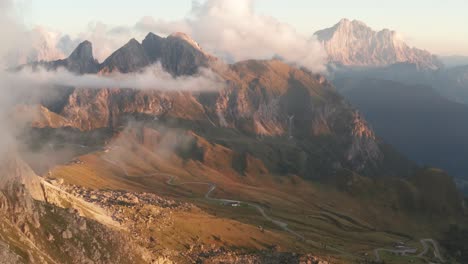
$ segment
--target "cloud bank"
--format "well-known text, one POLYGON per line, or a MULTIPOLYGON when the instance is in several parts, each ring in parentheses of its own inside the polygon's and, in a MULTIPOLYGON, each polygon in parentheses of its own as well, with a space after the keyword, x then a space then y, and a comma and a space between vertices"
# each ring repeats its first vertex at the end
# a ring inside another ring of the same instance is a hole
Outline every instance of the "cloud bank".
POLYGON ((178 31, 184 32, 192 36, 204 49, 228 60, 235 61, 250 59, 267 59, 277 56, 288 62, 297 64, 308 68, 313 71, 323 71, 326 55, 320 43, 313 37, 309 38, 301 35, 291 26, 272 17, 257 14, 253 6, 254 0, 207 0, 203 2, 194 1, 190 15, 181 21, 170 21, 156 20, 147 16, 137 23, 136 29, 143 32, 152 31, 167 34, 178 31))
POLYGON ((98 22, 90 23, 85 31, 75 36, 62 35, 56 32, 49 33, 39 27, 34 30, 37 39, 43 39, 37 43, 43 43, 42 47, 47 52, 33 52, 38 48, 34 41, 30 42, 32 47, 22 50, 31 50, 23 61, 27 60, 54 59, 62 53, 65 58, 82 40, 88 40, 93 43, 95 56, 100 62, 133 37, 141 39, 149 32, 166 35, 176 32, 183 32, 189 35, 200 44, 203 49, 230 62, 251 59, 269 59, 273 57, 281 58, 287 62, 308 68, 313 71, 318 72, 325 70, 326 53, 321 44, 315 38, 301 35, 290 25, 280 22, 276 18, 256 13, 254 9, 254 0, 206 0, 202 2, 194 1, 190 12, 184 19, 171 21, 162 20, 149 17, 145 17, 132 26, 113 26, 98 22))
POLYGON ((130 73, 113 73, 109 75, 88 74, 82 75, 77 75, 62 68, 55 71, 48 71, 41 68, 33 70, 27 67, 18 72, 12 72, 4 73, 3 80, 7 83, 14 84, 18 87, 28 87, 30 93, 34 89, 39 89, 44 87, 61 86, 69 86, 81 88, 91 88, 95 89, 112 88, 128 88, 142 90, 151 90, 167 92, 176 91, 201 92, 206 91, 216 91, 222 89, 224 84, 220 77, 209 69, 202 68, 196 75, 174 77, 163 69, 164 68, 158 63, 146 68, 140 72, 130 73))
MULTIPOLYGON (((191 76, 183 76, 175 78, 165 71, 159 64, 153 65, 137 73, 122 74, 118 73, 107 75, 76 75, 63 69, 55 71, 47 71, 43 69, 34 70, 25 66, 20 72, 12 72, 3 70, 9 66, 6 59, 12 57, 12 51, 29 47, 26 54, 33 54, 37 58, 50 59, 66 55, 67 49, 70 53, 69 46, 80 41, 60 34, 37 28, 29 32, 24 25, 20 23, 21 19, 15 12, 13 0, 0 0, 0 28, 4 38, 0 44, 0 58, 5 58, 1 60, 0 71, 0 156, 17 143, 15 139, 16 135, 21 132, 25 124, 12 118, 11 114, 15 107, 22 104, 35 104, 45 98, 53 97, 55 87, 62 86, 67 86, 98 89, 103 88, 126 88, 146 90, 168 91, 185 91, 196 92, 217 90, 223 88, 224 82, 214 73, 207 69, 201 69, 197 75, 191 76), (34 46, 38 43, 46 43, 38 46, 45 48, 34 53, 34 46), (31 39, 38 40, 32 43, 31 39)), ((98 38, 100 31, 113 30, 115 38, 106 37, 103 41, 108 42, 107 48, 116 45, 120 45, 118 38, 125 38, 128 42, 129 30, 113 28, 95 24, 88 33, 98 38)))

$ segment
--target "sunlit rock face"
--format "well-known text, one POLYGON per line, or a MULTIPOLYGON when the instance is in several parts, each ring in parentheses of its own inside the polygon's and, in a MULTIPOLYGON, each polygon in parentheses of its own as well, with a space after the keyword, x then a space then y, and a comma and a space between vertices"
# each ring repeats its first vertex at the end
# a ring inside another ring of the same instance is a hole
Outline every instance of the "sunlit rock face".
MULTIPOLYGON (((46 105, 47 111, 41 111, 43 118, 35 123, 50 127, 70 126, 86 131, 104 128, 115 130, 125 125, 129 118, 143 117, 149 120, 172 119, 182 120, 198 127, 213 126, 240 132, 251 137, 271 137, 280 140, 287 138, 300 140, 305 153, 311 149, 319 148, 325 154, 327 148, 333 148, 334 152, 324 168, 333 163, 359 171, 364 171, 378 167, 385 157, 381 144, 360 114, 336 92, 334 88, 323 75, 313 73, 306 69, 295 67, 279 60, 249 60, 231 64, 226 64, 202 50, 200 46, 186 35, 181 33, 176 33, 164 38, 151 33, 140 43, 133 39, 106 59, 96 74, 135 73, 154 63, 160 63, 163 69, 175 78, 187 78, 187 76, 196 76, 206 68, 218 76, 219 89, 193 92, 188 91, 150 90, 104 87, 70 87, 53 101, 46 105)), ((85 42, 70 56, 84 61, 92 59, 92 51, 89 43, 85 42)), ((269 160, 268 154, 258 153, 258 159, 269 160)))
POLYGON ((386 29, 376 32, 362 22, 355 20, 351 21, 347 19, 343 19, 337 24, 332 27, 316 32, 315 35, 323 45, 328 54, 330 62, 348 66, 384 66, 399 63, 412 63, 417 65, 422 68, 433 69, 441 68, 442 64, 437 57, 424 50, 409 47, 397 32, 386 29))

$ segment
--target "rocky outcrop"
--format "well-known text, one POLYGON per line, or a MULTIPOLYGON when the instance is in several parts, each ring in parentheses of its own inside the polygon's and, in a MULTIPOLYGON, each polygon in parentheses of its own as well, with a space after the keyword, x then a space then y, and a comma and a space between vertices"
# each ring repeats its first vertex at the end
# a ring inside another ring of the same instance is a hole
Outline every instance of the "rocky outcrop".
POLYGON ((135 244, 126 233, 116 231, 87 218, 82 217, 72 208, 64 209, 56 207, 45 201, 51 196, 44 196, 45 190, 40 184, 43 183, 19 157, 10 152, 11 156, 6 158, 2 156, 2 175, 0 189, 0 255, 5 257, 0 262, 11 263, 149 263, 151 258, 149 253, 135 244))
POLYGON ((116 71, 123 73, 135 72, 149 65, 150 61, 143 46, 135 39, 131 39, 128 43, 121 48, 116 51, 112 54, 104 61, 100 67, 100 73, 108 73, 116 71))
POLYGON ((318 31, 314 34, 323 45, 328 54, 330 62, 348 66, 384 66, 399 63, 412 63, 417 65, 421 68, 435 70, 442 67, 442 62, 435 56, 426 51, 410 47, 405 43, 400 35, 394 31, 386 29, 376 32, 362 22, 355 20, 351 21, 347 19, 343 19, 337 24, 330 28, 318 31))
POLYGON ((181 33, 176 33, 169 36, 165 39, 164 48, 161 53, 162 55, 160 60, 163 67, 169 72, 177 76, 182 75, 191 75, 196 73, 199 67, 208 67, 211 61, 215 61, 215 58, 205 53, 194 40, 185 34, 181 33))
MULTIPOLYGON (((29 196, 36 200, 43 201, 45 200, 44 195, 41 184, 41 180, 22 159, 20 159, 15 149, 12 148, 8 151, 6 151, 7 155, 0 155, 0 168, 2 168, 2 175, 0 178, 0 189, 8 193, 13 192, 12 188, 16 188, 16 186, 23 186, 29 196)), ((23 207, 27 208, 30 206, 25 206, 23 207)))
POLYGON ((164 69, 170 73, 177 76, 184 75, 192 75, 196 73, 200 67, 207 67, 211 61, 215 61, 216 59, 207 54, 199 47, 197 43, 185 34, 181 33, 175 33, 165 38, 149 33, 141 43, 133 39, 123 47, 115 52, 107 59, 103 63, 100 67, 100 72, 111 72, 116 70, 123 73, 133 72, 141 69, 155 63, 160 62, 164 69))
POLYGON ((81 42, 79 45, 71 54, 66 60, 66 64, 65 66, 69 71, 74 72, 80 74, 89 73, 93 73, 97 72, 99 65, 97 61, 93 56, 92 43, 88 41, 81 42))

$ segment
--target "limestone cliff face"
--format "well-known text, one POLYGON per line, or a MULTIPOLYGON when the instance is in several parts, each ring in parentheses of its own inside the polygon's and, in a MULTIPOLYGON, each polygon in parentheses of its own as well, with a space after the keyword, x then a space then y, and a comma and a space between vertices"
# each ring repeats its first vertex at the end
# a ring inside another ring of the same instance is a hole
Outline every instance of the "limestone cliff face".
POLYGON ((73 126, 83 130, 89 130, 106 127, 111 128, 117 128, 125 115, 134 114, 143 114, 156 117, 163 116, 168 116, 186 119, 197 119, 203 112, 203 107, 196 101, 195 95, 185 92, 168 93, 153 91, 147 91, 127 89, 83 89, 77 88, 68 96, 66 105, 59 114, 65 118, 73 126))
POLYGON ((424 50, 409 47, 396 32, 385 29, 378 32, 374 31, 362 22, 354 20, 343 19, 333 27, 318 31, 314 34, 323 45, 328 54, 330 61, 336 63, 348 66, 384 66, 397 63, 413 63, 423 68, 434 69, 440 68, 442 64, 437 57, 424 50))

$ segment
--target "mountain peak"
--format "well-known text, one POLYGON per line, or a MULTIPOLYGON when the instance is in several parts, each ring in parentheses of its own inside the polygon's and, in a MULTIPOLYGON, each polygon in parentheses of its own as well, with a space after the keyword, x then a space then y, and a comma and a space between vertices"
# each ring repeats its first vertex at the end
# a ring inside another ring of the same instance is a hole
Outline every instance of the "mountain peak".
POLYGON ((165 38, 163 38, 151 32, 150 33, 149 32, 143 41, 142 40, 142 45, 148 56, 151 62, 153 63, 161 59, 164 47, 165 38))
POLYGON ((69 60, 74 61, 94 61, 92 43, 86 40, 81 43, 78 46, 71 54, 68 58, 69 60))
POLYGON ((77 46, 77 47, 66 60, 58 61, 55 66, 65 66, 69 71, 81 74, 88 73, 93 73, 97 72, 99 63, 95 59, 93 55, 93 47, 91 42, 85 40, 77 46))
POLYGON ((370 32, 373 32, 371 28, 366 25, 365 23, 358 20, 350 20, 346 18, 343 18, 336 24, 333 27, 318 31, 315 34, 320 41, 327 41, 331 39, 335 36, 341 34, 341 35, 360 34, 366 34, 370 32))
POLYGON ((150 61, 144 49, 143 45, 134 38, 132 38, 129 42, 109 56, 102 64, 100 72, 104 73, 116 71, 123 73, 133 72, 145 67, 149 65, 150 61))
POLYGON ((145 39, 154 39, 154 38, 158 39, 162 39, 163 38, 158 35, 151 32, 150 32, 146 35, 145 39))
POLYGON ((141 45, 140 42, 139 42, 134 38, 133 38, 124 46, 137 46, 141 45))
POLYGON ((328 54, 330 61, 336 63, 348 66, 385 66, 397 63, 413 63, 423 68, 434 69, 440 68, 442 64, 435 56, 426 51, 409 47, 397 32, 388 29, 384 29, 380 31, 375 31, 364 23, 358 20, 351 20, 344 18, 332 27, 318 31, 314 34, 323 45, 328 54))
POLYGON ((347 18, 343 18, 336 24, 340 26, 347 25, 355 26, 368 27, 365 23, 359 20, 353 19, 355 20, 351 20, 347 18))
POLYGON ((201 51, 201 49, 200 45, 187 34, 182 32, 174 32, 167 38, 174 38, 182 40, 189 44, 193 47, 201 51))

